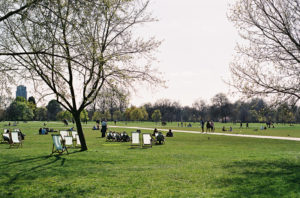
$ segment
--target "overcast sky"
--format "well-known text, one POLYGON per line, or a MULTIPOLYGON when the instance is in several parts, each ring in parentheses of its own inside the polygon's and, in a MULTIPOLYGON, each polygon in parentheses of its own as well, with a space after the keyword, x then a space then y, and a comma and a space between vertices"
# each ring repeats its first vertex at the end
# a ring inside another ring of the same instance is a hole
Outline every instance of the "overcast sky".
POLYGON ((201 98, 209 102, 212 97, 218 93, 222 92, 228 94, 229 88, 223 81, 230 78, 229 64, 233 59, 235 45, 238 39, 237 31, 228 20, 226 15, 228 11, 229 5, 233 0, 152 0, 150 7, 154 16, 160 20, 157 23, 147 24, 145 28, 147 33, 150 33, 160 40, 164 40, 157 55, 158 63, 154 61, 153 66, 160 69, 166 81, 167 88, 152 90, 140 86, 137 93, 132 95, 131 104, 139 106, 147 102, 154 102, 159 99, 166 98, 180 102, 183 105, 191 105, 196 99, 201 98))

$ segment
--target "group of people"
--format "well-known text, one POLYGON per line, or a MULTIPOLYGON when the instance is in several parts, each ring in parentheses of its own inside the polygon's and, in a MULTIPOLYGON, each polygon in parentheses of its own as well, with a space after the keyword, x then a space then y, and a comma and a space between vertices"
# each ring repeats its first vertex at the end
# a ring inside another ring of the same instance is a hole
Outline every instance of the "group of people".
POLYGON ((108 133, 106 137, 106 141, 110 141, 123 142, 128 142, 130 141, 130 137, 129 136, 125 131, 121 133, 113 131, 112 131, 108 132, 108 133))
MULTIPOLYGON (((224 125, 222 128, 222 131, 227 131, 224 125)), ((231 130, 233 130, 231 126, 230 126, 228 131, 231 132, 233 131, 231 130)))
POLYGON ((202 131, 203 132, 204 132, 205 126, 206 125, 206 132, 214 132, 215 128, 214 126, 214 122, 211 120, 206 122, 206 124, 205 123, 202 119, 200 122, 200 123, 202 131))

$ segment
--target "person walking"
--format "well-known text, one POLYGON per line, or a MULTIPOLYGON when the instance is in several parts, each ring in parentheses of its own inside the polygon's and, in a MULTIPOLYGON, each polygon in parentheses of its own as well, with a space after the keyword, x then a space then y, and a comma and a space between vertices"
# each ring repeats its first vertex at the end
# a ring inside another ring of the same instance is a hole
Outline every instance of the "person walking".
POLYGON ((107 124, 106 120, 103 120, 101 123, 101 125, 102 129, 101 127, 102 138, 104 138, 107 130, 107 124))
POLYGON ((205 124, 203 120, 201 119, 200 123, 201 125, 202 132, 204 132, 204 126, 205 124))

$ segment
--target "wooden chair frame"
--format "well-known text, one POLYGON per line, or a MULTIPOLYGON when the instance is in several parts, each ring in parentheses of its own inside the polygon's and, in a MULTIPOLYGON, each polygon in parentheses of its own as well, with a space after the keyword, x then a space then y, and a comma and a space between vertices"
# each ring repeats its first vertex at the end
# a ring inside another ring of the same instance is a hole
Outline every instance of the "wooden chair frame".
POLYGON ((51 155, 55 153, 57 153, 61 154, 65 151, 66 151, 68 155, 68 151, 66 145, 65 147, 65 142, 60 134, 53 134, 51 135, 52 137, 53 144, 52 151, 51 155))

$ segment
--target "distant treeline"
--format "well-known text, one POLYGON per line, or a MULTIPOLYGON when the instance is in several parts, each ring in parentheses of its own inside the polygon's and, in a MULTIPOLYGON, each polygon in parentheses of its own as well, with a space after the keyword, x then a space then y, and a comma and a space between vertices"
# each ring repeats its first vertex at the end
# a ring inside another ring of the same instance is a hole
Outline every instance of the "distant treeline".
MULTIPOLYGON (((162 121, 171 122, 198 122, 201 120, 205 121, 210 120, 224 122, 266 122, 291 123, 300 122, 300 108, 294 105, 292 106, 287 103, 283 103, 276 106, 270 105, 262 99, 257 98, 244 102, 240 100, 233 103, 229 101, 225 94, 220 93, 214 96, 209 104, 202 100, 197 100, 190 106, 182 106, 180 103, 166 99, 159 100, 154 103, 148 103, 138 107, 133 106, 128 107, 128 102, 120 102, 112 103, 109 97, 106 102, 103 98, 101 104, 104 102, 109 105, 91 105, 90 108, 82 112, 81 119, 83 121, 91 120, 93 121, 105 119, 109 121, 153 121, 158 122, 162 121)), ((56 100, 51 100, 46 107, 37 107, 34 98, 30 97, 27 102, 23 97, 18 97, 8 102, 6 101, 7 107, 3 108, 3 104, 0 110, 0 120, 21 121, 29 121, 33 120, 40 121, 62 120, 66 119, 72 121, 72 115, 67 111, 63 110, 56 100)))

